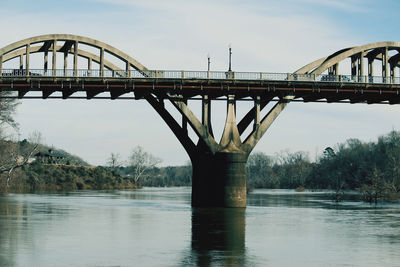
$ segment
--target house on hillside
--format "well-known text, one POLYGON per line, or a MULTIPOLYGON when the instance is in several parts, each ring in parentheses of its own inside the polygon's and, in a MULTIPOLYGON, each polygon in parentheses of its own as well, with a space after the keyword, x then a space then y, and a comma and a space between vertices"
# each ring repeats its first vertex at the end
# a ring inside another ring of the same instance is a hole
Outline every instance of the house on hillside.
POLYGON ((46 152, 39 152, 34 155, 36 158, 38 162, 50 164, 58 164, 62 163, 62 162, 65 157, 64 155, 60 153, 56 153, 51 149, 50 149, 46 152))

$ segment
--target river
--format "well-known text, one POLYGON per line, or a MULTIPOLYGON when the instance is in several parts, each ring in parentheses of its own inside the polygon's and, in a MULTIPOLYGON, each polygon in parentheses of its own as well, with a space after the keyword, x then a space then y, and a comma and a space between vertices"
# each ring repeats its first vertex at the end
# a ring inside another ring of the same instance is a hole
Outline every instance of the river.
POLYGON ((190 205, 190 188, 146 188, 135 191, 79 191, 67 193, 15 194, 0 195, 0 266, 188 266, 400 266, 400 204, 386 204, 370 205, 350 198, 338 204, 331 201, 328 193, 305 192, 299 193, 289 190, 254 190, 248 197, 247 209, 192 209, 190 205))

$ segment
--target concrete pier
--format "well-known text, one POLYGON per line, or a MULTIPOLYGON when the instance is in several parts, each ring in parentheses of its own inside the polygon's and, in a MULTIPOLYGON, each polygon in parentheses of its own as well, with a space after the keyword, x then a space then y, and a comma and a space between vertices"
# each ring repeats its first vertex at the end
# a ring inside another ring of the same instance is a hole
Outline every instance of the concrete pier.
POLYGON ((231 152, 218 152, 213 155, 205 155, 192 162, 193 169, 192 182, 192 206, 197 207, 246 207, 246 168, 247 156, 245 153, 231 152))

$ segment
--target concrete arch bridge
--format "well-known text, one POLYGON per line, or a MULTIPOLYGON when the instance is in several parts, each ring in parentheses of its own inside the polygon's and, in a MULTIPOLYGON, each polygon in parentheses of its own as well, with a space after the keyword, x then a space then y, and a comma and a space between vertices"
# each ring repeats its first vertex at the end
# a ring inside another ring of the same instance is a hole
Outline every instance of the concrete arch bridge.
POLYGON ((249 154, 280 113, 291 101, 312 102, 326 102, 399 104, 400 77, 396 75, 400 66, 400 42, 381 42, 343 49, 308 64, 292 73, 243 72, 223 71, 188 71, 150 70, 129 55, 107 44, 90 38, 64 34, 53 34, 33 37, 13 43, 0 49, 0 91, 16 93, 7 97, 48 99, 57 98, 68 99, 75 98, 94 99, 98 98, 121 99, 144 99, 156 110, 173 132, 187 152, 192 162, 193 169, 192 186, 192 206, 201 206, 244 207, 246 203, 246 176, 245 167, 249 154), (215 139, 211 123, 211 111, 212 101, 222 100, 227 102, 226 120, 221 140, 215 139), (236 117, 236 105, 237 101, 252 101, 253 105, 239 121, 236 117), (201 117, 196 117, 188 105, 188 100, 199 99, 202 103, 201 117), (350 59, 349 74, 340 74, 338 65, 350 59), (174 108, 179 111, 179 117, 174 117, 163 104, 167 101, 171 102, 174 108), (193 141, 188 134, 189 125, 198 136, 198 142, 193 141), (260 115, 270 102, 275 102, 265 116, 260 115), (40 68, 31 68, 39 64, 40 68))

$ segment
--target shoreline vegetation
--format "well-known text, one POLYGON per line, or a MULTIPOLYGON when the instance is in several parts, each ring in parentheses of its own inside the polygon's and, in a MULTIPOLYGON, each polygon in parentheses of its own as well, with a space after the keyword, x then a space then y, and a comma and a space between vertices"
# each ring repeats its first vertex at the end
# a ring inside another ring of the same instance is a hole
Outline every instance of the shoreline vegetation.
MULTIPOLYGON (((294 189, 299 192, 307 190, 329 190, 333 192, 332 197, 334 201, 341 201, 346 191, 358 191, 363 200, 370 203, 385 202, 399 202, 400 198, 400 132, 393 131, 388 134, 380 137, 376 142, 362 142, 356 139, 350 139, 343 143, 337 145, 333 148, 327 147, 324 151, 314 162, 310 161, 308 153, 298 152, 291 153, 287 151, 271 156, 261 152, 257 152, 250 155, 247 165, 247 179, 248 193, 257 188, 284 189, 294 189)), ((192 173, 190 164, 179 166, 156 167, 160 160, 145 152, 140 146, 133 150, 128 166, 119 163, 118 155, 112 154, 108 166, 90 166, 78 157, 70 155, 60 149, 67 157, 62 164, 47 164, 36 161, 19 167, 14 170, 11 179, 4 179, 4 174, 0 174, 0 192, 68 191, 73 190, 91 190, 136 189, 146 186, 153 187, 190 186, 192 173)), ((19 146, 28 146, 25 140, 20 142, 19 146)))

